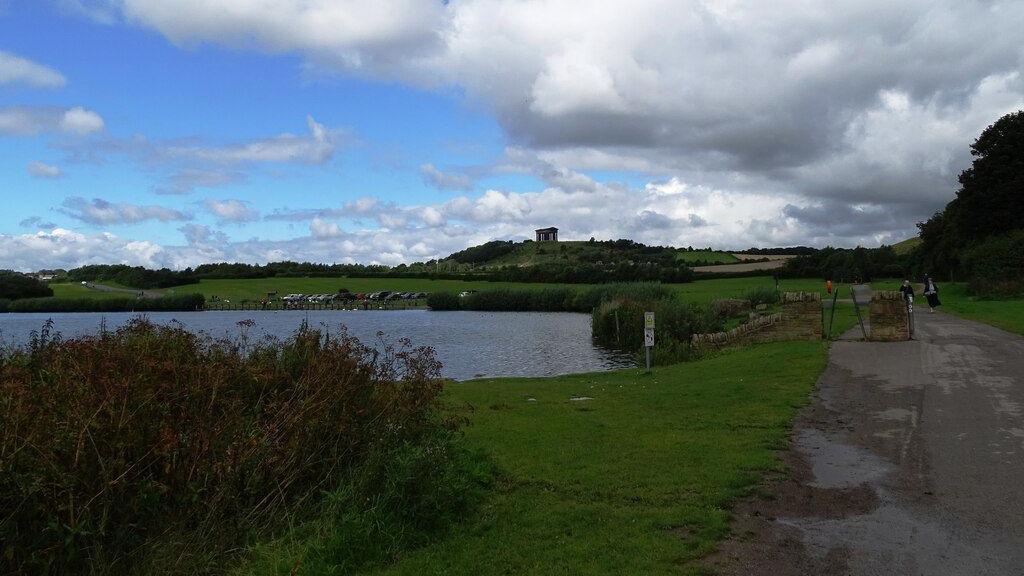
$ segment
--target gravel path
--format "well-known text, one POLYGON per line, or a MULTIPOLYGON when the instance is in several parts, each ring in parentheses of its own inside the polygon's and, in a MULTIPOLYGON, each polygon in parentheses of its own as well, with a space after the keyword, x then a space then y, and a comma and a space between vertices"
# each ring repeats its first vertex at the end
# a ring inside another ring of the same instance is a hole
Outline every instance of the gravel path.
POLYGON ((744 503, 737 509, 733 530, 736 536, 708 561, 714 570, 727 574, 786 576, 799 574, 900 575, 1024 575, 1024 338, 950 315, 916 312, 916 341, 895 343, 836 342, 812 404, 801 412, 793 432, 793 449, 783 454, 792 474, 772 480, 764 489, 773 497, 744 503))

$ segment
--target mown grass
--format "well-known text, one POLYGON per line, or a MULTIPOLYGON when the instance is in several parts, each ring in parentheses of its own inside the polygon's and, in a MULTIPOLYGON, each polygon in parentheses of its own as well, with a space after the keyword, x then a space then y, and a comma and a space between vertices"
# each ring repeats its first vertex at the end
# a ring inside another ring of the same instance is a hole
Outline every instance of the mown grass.
POLYGON ((648 377, 635 370, 535 379, 499 379, 450 384, 445 394, 451 403, 461 406, 467 421, 464 444, 488 452, 500 472, 498 485, 480 508, 439 542, 405 556, 373 574, 694 574, 700 571, 690 563, 712 549, 728 532, 729 506, 737 498, 749 493, 763 472, 782 469, 773 452, 784 446, 795 410, 805 402, 826 361, 827 345, 820 342, 787 342, 730 350, 705 360, 660 368, 648 377))
MULTIPOLYGON (((49 285, 54 293, 54 297, 63 298, 84 298, 111 299, 124 298, 131 295, 130 293, 117 291, 101 291, 87 288, 79 283, 50 283, 49 285)), ((113 285, 111 287, 120 287, 113 285)))
MULTIPOLYGON (((953 314, 964 318, 988 324, 1012 332, 1024 335, 1024 299, 982 299, 969 295, 966 283, 939 283, 940 311, 953 314)), ((915 300, 918 310, 927 310, 927 303, 922 294, 923 289, 921 285, 914 285, 917 296, 915 300)), ((897 290, 900 283, 892 281, 872 284, 876 289, 897 290)))

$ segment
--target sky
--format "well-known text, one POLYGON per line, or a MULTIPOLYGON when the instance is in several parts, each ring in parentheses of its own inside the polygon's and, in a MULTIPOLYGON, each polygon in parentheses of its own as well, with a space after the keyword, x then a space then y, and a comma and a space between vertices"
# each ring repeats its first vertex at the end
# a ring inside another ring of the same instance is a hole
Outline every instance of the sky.
POLYGON ((650 244, 735 249, 792 245, 873 246, 903 240, 955 195, 957 174, 971 163, 969 144, 1001 115, 1024 108, 1024 1, 632 0, 628 2, 524 0, 0 0, 0 267, 26 271, 98 263, 180 268, 216 261, 265 262, 283 260, 389 264, 431 260, 488 240, 532 238, 534 228, 559 226, 561 239, 632 239, 650 244))

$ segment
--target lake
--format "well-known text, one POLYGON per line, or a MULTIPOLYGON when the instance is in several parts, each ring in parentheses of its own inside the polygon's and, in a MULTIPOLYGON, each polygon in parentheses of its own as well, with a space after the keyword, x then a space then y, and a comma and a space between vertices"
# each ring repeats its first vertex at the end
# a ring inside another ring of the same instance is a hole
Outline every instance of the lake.
MULTIPOLYGON (((442 375, 458 380, 482 377, 513 376, 545 376, 616 369, 634 365, 631 356, 599 347, 592 342, 589 315, 576 313, 488 312, 435 312, 423 310, 399 311, 223 311, 146 313, 147 318, 156 323, 180 322, 186 329, 219 337, 235 338, 242 332, 237 322, 249 319, 257 323, 247 331, 250 338, 270 335, 285 339, 306 319, 312 327, 326 326, 333 332, 343 325, 366 345, 374 345, 379 331, 391 342, 407 337, 414 346, 432 346, 443 365, 442 375)), ((6 345, 21 345, 51 317, 55 329, 66 338, 97 332, 103 320, 110 330, 121 326, 138 313, 21 313, 0 315, 0 340, 6 345)))

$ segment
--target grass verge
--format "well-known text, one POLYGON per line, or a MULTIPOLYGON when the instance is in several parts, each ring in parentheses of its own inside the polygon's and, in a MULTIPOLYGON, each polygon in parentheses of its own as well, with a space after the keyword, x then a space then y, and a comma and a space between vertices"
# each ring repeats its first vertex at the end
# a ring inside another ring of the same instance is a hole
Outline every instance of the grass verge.
POLYGON ((660 368, 650 377, 633 370, 538 379, 497 379, 451 384, 445 393, 450 402, 460 406, 469 423, 465 430, 465 445, 489 452, 500 472, 495 489, 478 510, 436 544, 408 554, 374 574, 683 574, 699 572, 690 562, 708 552, 727 534, 730 502, 748 493, 764 471, 781 469, 773 451, 785 446, 791 420, 826 364, 827 345, 820 342, 787 342, 730 350, 705 360, 660 368))
MULTIPOLYGON (((1024 335, 1024 299, 982 299, 972 296, 968 292, 966 283, 945 283, 939 285, 939 297, 942 304, 939 310, 968 319, 988 324, 1015 333, 1024 335)), ((922 294, 921 285, 916 285, 915 289, 918 295, 915 300, 916 309, 927 311, 927 303, 922 294)), ((873 284, 874 289, 897 290, 900 284, 893 282, 873 284)))

